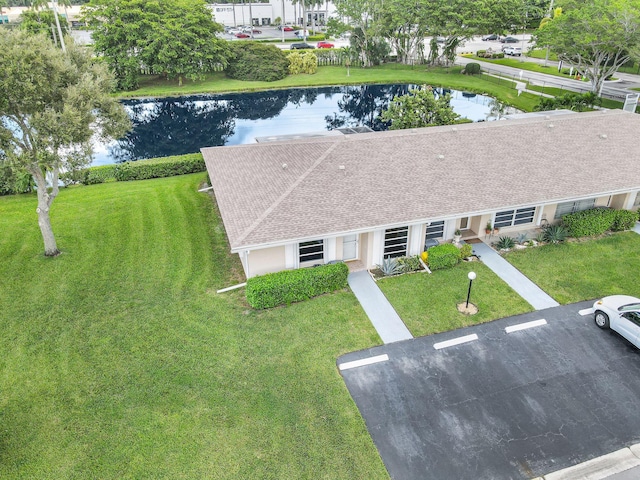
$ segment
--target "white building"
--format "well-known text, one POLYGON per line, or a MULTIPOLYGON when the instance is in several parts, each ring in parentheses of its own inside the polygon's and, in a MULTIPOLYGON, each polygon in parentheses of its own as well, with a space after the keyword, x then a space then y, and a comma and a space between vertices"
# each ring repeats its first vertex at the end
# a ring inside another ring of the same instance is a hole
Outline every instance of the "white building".
POLYGON ((315 16, 316 25, 325 25, 328 18, 335 13, 335 7, 332 2, 327 2, 323 5, 304 12, 300 4, 294 4, 289 0, 273 0, 269 3, 228 3, 220 4, 214 3, 208 5, 212 12, 215 21, 226 26, 251 25, 258 26, 273 25, 277 18, 281 18, 285 24, 302 25, 306 15, 306 22, 309 26, 315 16))

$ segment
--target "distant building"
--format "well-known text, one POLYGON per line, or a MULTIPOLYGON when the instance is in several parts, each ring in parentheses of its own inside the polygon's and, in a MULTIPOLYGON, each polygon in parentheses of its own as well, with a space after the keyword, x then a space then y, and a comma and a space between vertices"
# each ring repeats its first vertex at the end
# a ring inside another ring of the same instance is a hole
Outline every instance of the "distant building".
POLYGON ((306 24, 310 25, 314 16, 316 25, 325 25, 328 18, 335 13, 335 6, 330 2, 325 3, 319 7, 307 10, 305 16, 301 4, 294 4, 289 0, 273 0, 268 3, 219 3, 207 4, 212 12, 215 21, 226 26, 251 25, 256 26, 274 25, 277 18, 281 18, 285 24, 302 25, 305 21, 306 15, 306 24))

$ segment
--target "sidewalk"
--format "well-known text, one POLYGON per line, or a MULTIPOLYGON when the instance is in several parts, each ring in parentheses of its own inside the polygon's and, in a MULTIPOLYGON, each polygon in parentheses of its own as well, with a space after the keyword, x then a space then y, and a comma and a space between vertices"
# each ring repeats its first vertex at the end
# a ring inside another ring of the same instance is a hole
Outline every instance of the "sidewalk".
POLYGON ((385 344, 414 338, 411 334, 392 306, 371 277, 368 271, 365 270, 348 274, 348 283, 382 340, 385 344))
POLYGON ((480 257, 481 261, 502 279, 522 297, 537 310, 559 306, 559 303, 552 298, 508 262, 489 246, 484 243, 473 244, 474 252, 480 257))

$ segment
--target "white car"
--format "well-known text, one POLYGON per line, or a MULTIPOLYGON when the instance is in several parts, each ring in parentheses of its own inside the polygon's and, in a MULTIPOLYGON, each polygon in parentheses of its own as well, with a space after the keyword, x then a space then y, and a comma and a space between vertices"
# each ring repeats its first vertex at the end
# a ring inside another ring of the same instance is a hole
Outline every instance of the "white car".
POLYGON ((513 47, 510 46, 502 48, 505 55, 520 56, 522 55, 522 48, 520 47, 513 47))
POLYGON ((624 295, 613 295, 601 299, 595 302, 593 307, 594 313, 594 319, 597 326, 603 329, 609 328, 615 331, 625 338, 636 347, 640 349, 640 299, 635 297, 624 295))

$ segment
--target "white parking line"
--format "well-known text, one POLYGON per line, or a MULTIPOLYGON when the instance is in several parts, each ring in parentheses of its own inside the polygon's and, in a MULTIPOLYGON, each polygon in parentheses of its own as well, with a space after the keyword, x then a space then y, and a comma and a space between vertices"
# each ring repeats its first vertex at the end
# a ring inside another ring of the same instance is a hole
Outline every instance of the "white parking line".
POLYGON ((594 308, 586 308, 588 309, 583 309, 578 312, 581 316, 584 316, 592 314, 594 312, 593 309, 594 308))
POLYGON ((545 325, 548 323, 544 318, 539 320, 533 321, 515 325, 506 327, 505 329, 506 333, 510 333, 535 327, 545 325))
POLYGON ((344 363, 339 365, 339 370, 344 370, 358 367, 390 360, 387 354, 382 355, 376 356, 354 361, 344 363))
POLYGON ((473 341, 478 340, 478 336, 475 334, 471 334, 473 335, 469 335, 434 344, 434 349, 440 349, 465 343, 473 341))

